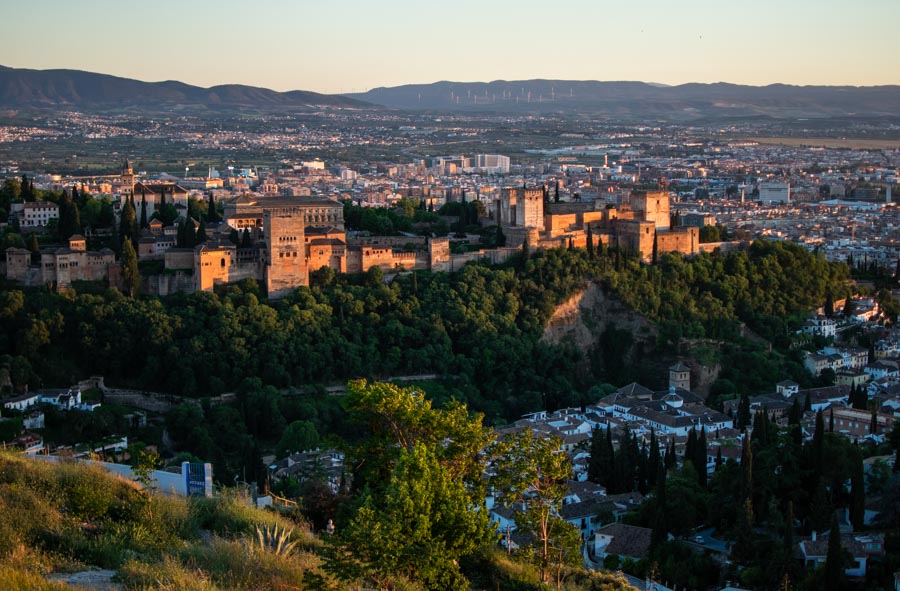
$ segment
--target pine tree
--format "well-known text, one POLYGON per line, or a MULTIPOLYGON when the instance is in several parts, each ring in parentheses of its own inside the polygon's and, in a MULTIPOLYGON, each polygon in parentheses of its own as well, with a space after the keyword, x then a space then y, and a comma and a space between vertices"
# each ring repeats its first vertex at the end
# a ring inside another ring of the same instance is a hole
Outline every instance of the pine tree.
POLYGON ((823 578, 825 591, 838 591, 845 588, 844 553, 841 543, 839 526, 836 514, 832 516, 831 525, 823 578))

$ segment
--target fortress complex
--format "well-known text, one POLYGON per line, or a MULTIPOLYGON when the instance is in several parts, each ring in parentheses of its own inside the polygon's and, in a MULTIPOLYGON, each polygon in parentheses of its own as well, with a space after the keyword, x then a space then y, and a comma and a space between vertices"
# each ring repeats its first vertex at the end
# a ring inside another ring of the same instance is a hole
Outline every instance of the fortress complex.
POLYGON ((615 246, 639 256, 646 262, 651 262, 654 253, 677 252, 690 255, 700 253, 699 227, 670 227, 670 198, 667 191, 633 191, 626 204, 614 206, 598 201, 544 202, 542 189, 515 188, 504 189, 495 204, 494 218, 501 224, 509 246, 520 246, 527 238, 530 245, 545 248, 572 245, 578 247, 586 247, 588 227, 595 245, 615 246))

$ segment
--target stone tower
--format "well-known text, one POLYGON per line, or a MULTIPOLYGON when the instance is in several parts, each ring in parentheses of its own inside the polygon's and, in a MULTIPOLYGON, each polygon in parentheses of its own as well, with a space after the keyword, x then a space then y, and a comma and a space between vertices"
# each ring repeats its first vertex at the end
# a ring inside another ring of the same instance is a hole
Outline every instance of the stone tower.
POLYGON ((690 372, 690 368, 682 362, 679 362, 669 368, 669 388, 682 389, 690 391, 691 382, 690 372))
POLYGON ((305 209, 298 205, 281 205, 276 207, 266 208, 263 213, 263 224, 266 247, 266 281, 269 297, 275 299, 285 296, 296 287, 308 284, 308 272, 306 258, 305 233, 305 209))
POLYGON ((637 212, 641 212, 641 217, 644 221, 653 222, 657 230, 668 230, 670 226, 670 200, 668 191, 632 191, 630 198, 630 203, 633 210, 637 212))
POLYGON ((135 177, 133 169, 127 157, 124 162, 121 175, 122 185, 122 194, 128 197, 133 197, 135 177))

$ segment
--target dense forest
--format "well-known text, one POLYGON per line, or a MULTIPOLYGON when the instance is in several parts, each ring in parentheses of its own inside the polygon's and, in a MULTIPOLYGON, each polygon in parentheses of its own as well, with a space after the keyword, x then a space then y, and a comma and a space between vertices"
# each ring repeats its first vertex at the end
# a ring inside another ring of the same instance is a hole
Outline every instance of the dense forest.
POLYGON ((104 375, 108 382, 196 397, 235 390, 246 377, 280 388, 343 382, 356 377, 381 378, 399 375, 432 373, 453 376, 467 403, 490 419, 514 417, 540 407, 554 408, 581 402, 579 395, 595 383, 636 376, 605 375, 612 362, 597 366, 594 375, 581 375, 575 370, 579 353, 568 347, 544 344, 538 339, 555 306, 593 279, 660 326, 660 347, 673 347, 681 337, 710 338, 739 343, 741 322, 775 343, 789 338, 792 319, 822 304, 830 293, 836 298, 846 292, 847 269, 790 244, 757 242, 748 251, 706 254, 691 258, 665 254, 655 266, 646 266, 617 252, 554 249, 528 253, 498 267, 472 264, 453 274, 420 272, 399 276, 387 284, 377 267, 357 276, 341 276, 326 268, 312 273, 311 284, 277 303, 268 303, 254 282, 245 282, 214 293, 182 294, 163 299, 126 297, 114 290, 57 294, 45 289, 21 290, 10 285, 0 293, 0 363, 17 389, 29 384, 64 385, 90 374, 104 375))

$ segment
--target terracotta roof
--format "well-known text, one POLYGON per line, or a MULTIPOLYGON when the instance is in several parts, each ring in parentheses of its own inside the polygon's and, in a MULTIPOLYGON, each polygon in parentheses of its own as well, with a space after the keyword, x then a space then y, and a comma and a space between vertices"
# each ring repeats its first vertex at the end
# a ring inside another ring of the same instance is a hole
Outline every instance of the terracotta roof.
POLYGON ((611 536, 611 540, 605 551, 608 554, 614 554, 620 556, 639 558, 645 558, 648 554, 651 541, 652 529, 627 525, 619 523, 613 523, 596 530, 597 535, 601 534, 611 536))

